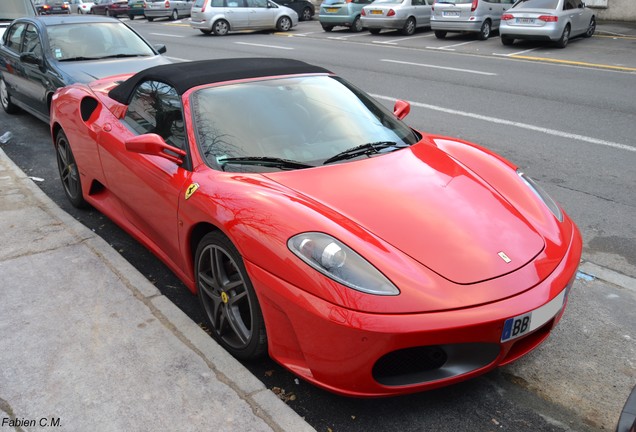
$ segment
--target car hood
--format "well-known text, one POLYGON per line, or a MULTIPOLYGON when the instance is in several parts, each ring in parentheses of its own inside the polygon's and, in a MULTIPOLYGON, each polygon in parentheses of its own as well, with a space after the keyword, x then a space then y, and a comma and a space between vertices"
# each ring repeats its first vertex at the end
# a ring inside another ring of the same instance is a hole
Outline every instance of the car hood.
POLYGON ((70 77, 72 82, 80 82, 85 83, 111 76, 129 73, 135 73, 147 68, 159 65, 171 63, 168 59, 161 55, 153 55, 155 56, 128 58, 109 59, 90 61, 62 62, 58 62, 59 68, 61 70, 70 77))
POLYGON ((544 249, 544 239, 516 209, 500 194, 474 173, 438 148, 422 144, 410 148, 373 158, 312 169, 266 174, 269 178, 338 212, 446 279, 459 284, 472 284, 501 276, 520 268, 537 256, 544 249))

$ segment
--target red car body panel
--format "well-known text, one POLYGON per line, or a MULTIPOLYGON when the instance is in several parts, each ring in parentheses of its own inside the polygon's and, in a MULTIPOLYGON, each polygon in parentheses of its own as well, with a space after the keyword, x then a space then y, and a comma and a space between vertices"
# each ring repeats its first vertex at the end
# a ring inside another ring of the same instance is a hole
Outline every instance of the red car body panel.
POLYGON ((54 97, 51 125, 53 136, 63 127, 75 155, 86 200, 121 226, 169 266, 192 292, 196 292, 193 261, 198 240, 209 230, 220 229, 239 250, 258 297, 268 334, 270 356, 288 369, 320 387, 348 396, 383 396, 415 392, 464 380, 512 361, 540 345, 560 318, 579 263, 582 245, 579 231, 566 214, 560 222, 521 180, 512 164, 480 147, 456 139, 424 134, 420 144, 379 157, 303 170, 263 174, 214 171, 200 157, 191 123, 189 92, 182 97, 189 145, 190 170, 161 157, 126 151, 125 141, 135 135, 120 122, 127 107, 107 97, 113 78, 86 85, 73 85, 59 90, 54 97), (397 296, 375 296, 352 290, 315 271, 290 252, 286 243, 291 236, 311 230, 328 233, 365 257, 401 291, 397 296), (495 354, 482 365, 465 373, 410 385, 385 385, 374 378, 373 365, 387 353, 418 346, 466 344, 493 347, 495 354), (504 321, 544 306, 560 296, 565 296, 558 313, 539 329, 519 339, 501 343, 504 321), (87 96, 101 103, 86 121, 81 118, 80 103, 87 96), (417 214, 410 222, 393 223, 403 211, 417 214), (186 200, 185 190, 195 182, 200 187, 186 200), (512 263, 508 264, 497 256, 503 246, 512 263), (399 172, 399 188, 395 188, 395 171, 399 172))

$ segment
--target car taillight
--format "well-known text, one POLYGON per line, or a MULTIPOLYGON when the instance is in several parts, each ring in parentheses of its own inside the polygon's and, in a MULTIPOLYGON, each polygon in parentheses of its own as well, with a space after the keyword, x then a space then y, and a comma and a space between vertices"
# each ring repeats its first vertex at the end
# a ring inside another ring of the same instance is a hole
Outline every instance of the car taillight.
POLYGON ((504 14, 501 16, 501 20, 510 20, 514 18, 513 15, 509 14, 504 14))
POLYGON ((387 14, 387 16, 395 16, 395 11, 392 9, 390 9, 387 14))
POLYGON ((478 5, 478 0, 473 0, 472 3, 471 8, 471 12, 474 12, 476 9, 478 5))
POLYGON ((205 12, 206 6, 207 6, 208 0, 204 0, 203 3, 203 4, 201 8, 201 13, 205 12))
POLYGON ((557 16, 545 15, 541 15, 543 16, 539 16, 538 19, 545 22, 556 22, 558 21, 558 17, 557 16))
POLYGON ((361 11, 361 16, 366 16, 365 10, 363 8, 361 11))
POLYGON ((169 0, 166 0, 164 5, 166 9, 167 8, 170 8, 170 4, 169 0))

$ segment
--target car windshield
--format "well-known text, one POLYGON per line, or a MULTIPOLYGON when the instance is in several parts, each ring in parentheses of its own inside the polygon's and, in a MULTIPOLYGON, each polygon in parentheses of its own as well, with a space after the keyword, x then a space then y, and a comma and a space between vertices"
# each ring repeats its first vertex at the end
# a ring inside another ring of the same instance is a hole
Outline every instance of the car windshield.
POLYGON ((560 0, 521 0, 512 6, 516 9, 556 9, 560 0))
POLYGON ((337 158, 338 161, 360 156, 377 155, 411 145, 419 141, 419 136, 384 107, 339 78, 322 75, 283 78, 204 88, 193 93, 191 97, 193 116, 199 147, 210 167, 230 171, 256 171, 271 170, 274 162, 286 161, 289 169, 297 168, 294 164, 317 166, 348 150, 366 146, 368 151, 337 158), (250 159, 253 163, 225 163, 233 158, 250 159), (260 162, 266 157, 270 163, 265 169, 260 162))
POLYGON ((57 61, 71 61, 76 60, 99 59, 110 57, 124 57, 147 56, 155 55, 154 51, 135 33, 122 23, 112 22, 94 23, 78 23, 47 26, 51 54, 57 61))

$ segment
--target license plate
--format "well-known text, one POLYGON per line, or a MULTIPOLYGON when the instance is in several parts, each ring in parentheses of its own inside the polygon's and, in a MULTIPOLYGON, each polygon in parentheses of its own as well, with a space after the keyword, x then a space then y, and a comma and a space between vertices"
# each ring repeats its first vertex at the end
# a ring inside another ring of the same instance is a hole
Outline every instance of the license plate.
POLYGON ((457 17, 461 14, 460 13, 459 11, 444 11, 443 14, 443 16, 448 17, 457 17))
POLYGON ((535 22, 536 21, 532 18, 517 18, 516 22, 519 24, 534 24, 535 22))
POLYGON ((372 15, 382 15, 382 10, 372 10, 370 11, 372 15))
POLYGON ((501 337, 501 342, 507 342, 518 338, 537 329, 545 324, 560 312, 565 302, 568 289, 567 287, 556 297, 548 303, 530 312, 508 319, 504 322, 504 326, 501 337))
POLYGON ((337 13, 339 9, 337 8, 325 8, 326 12, 331 13, 337 13))

